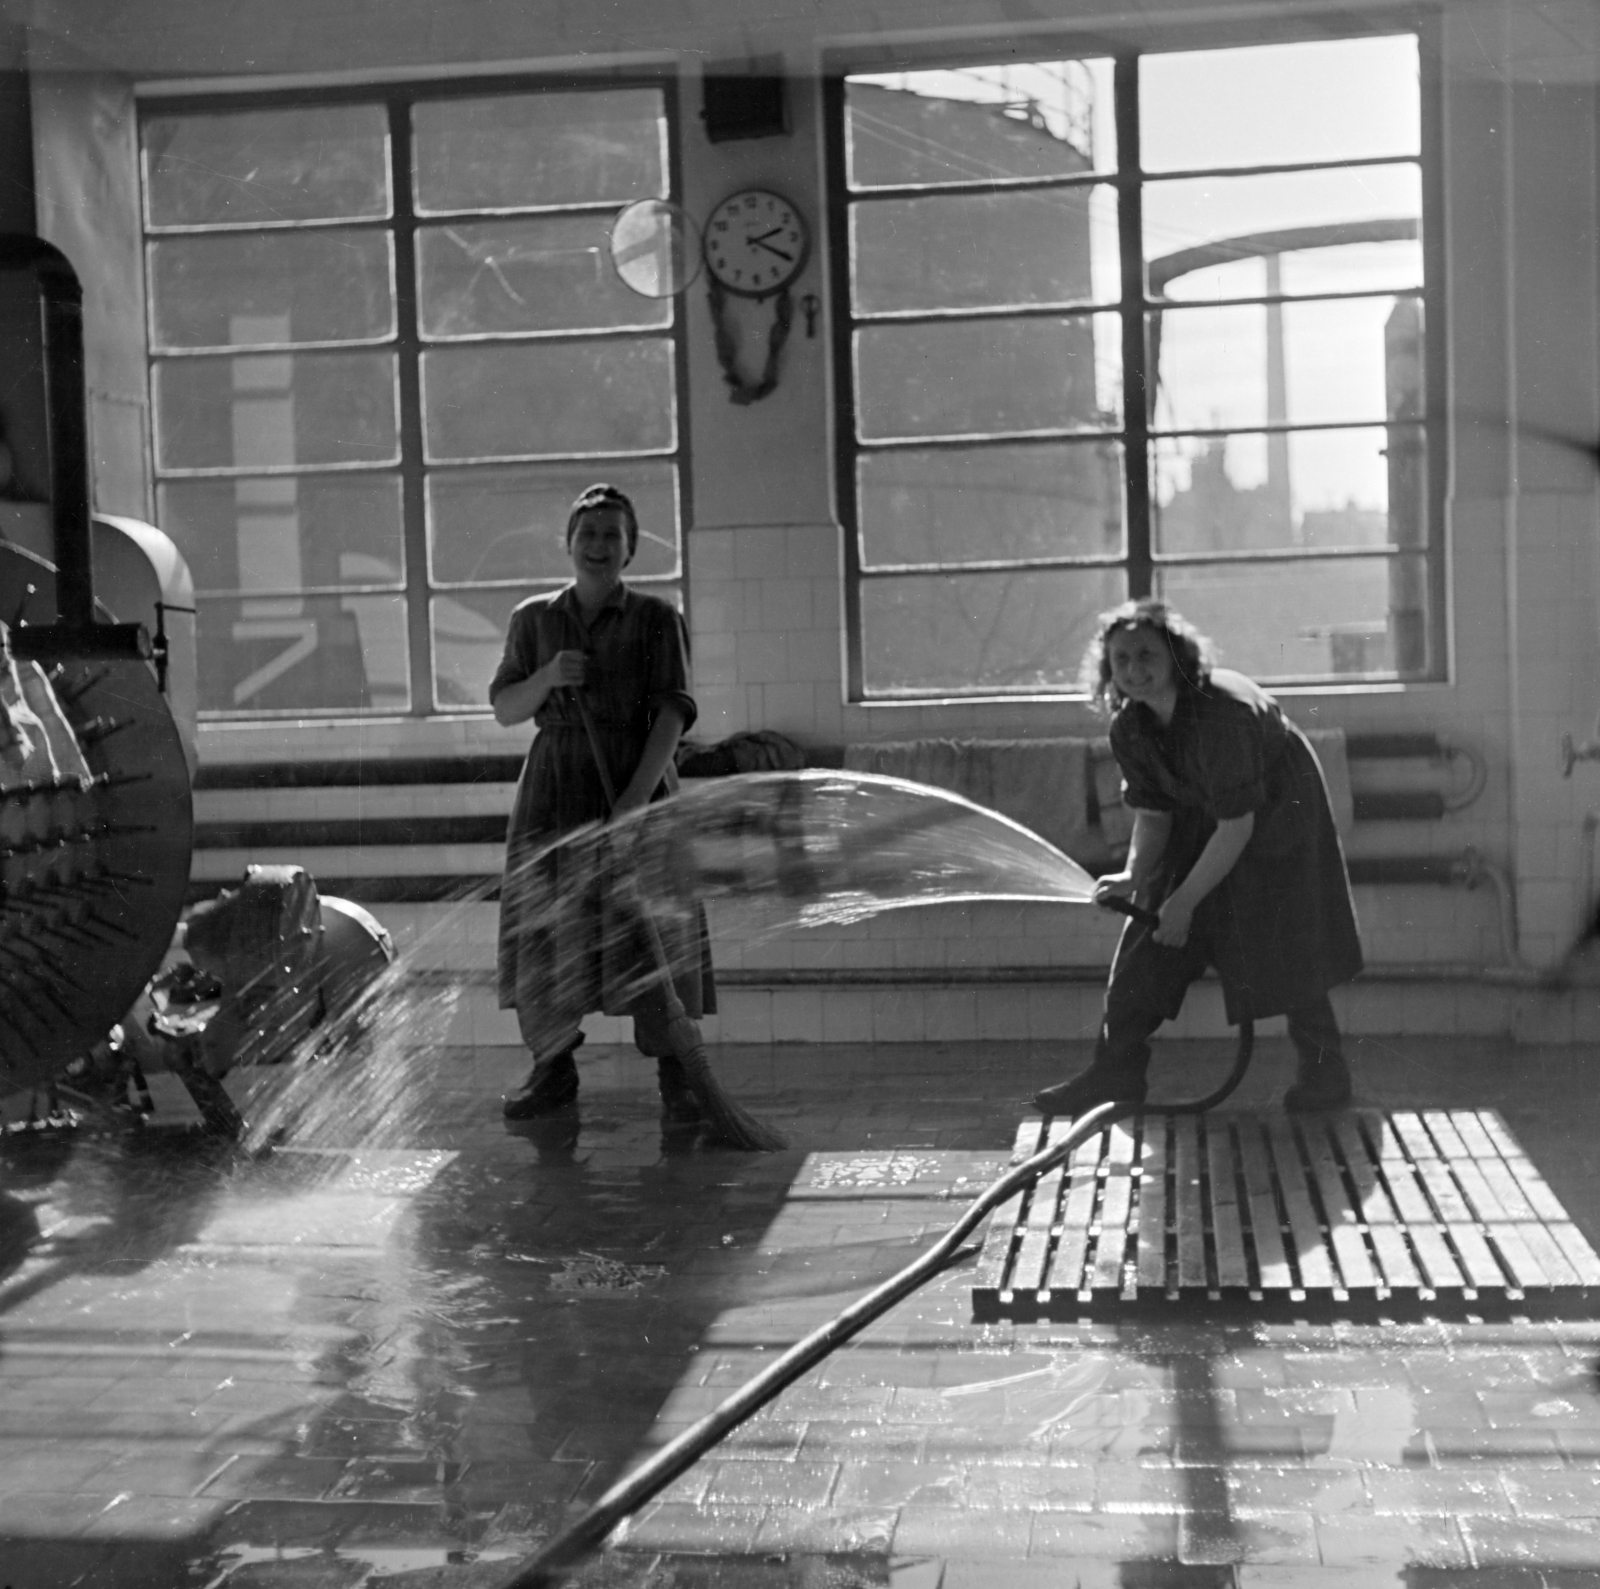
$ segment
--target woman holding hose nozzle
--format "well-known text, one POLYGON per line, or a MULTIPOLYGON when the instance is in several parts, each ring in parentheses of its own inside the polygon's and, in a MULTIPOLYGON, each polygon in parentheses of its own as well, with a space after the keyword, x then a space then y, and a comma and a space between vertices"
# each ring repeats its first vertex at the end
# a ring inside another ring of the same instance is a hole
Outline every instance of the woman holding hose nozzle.
POLYGON ((1244 675, 1212 666, 1210 642, 1156 598, 1141 598, 1104 613, 1084 663, 1085 685, 1111 720, 1110 738, 1135 824, 1127 869, 1100 879, 1095 897, 1132 899, 1159 911, 1159 926, 1127 924, 1113 960, 1102 1027, 1088 1070, 1035 1096, 1036 1105, 1047 1114, 1075 1114, 1106 1101, 1143 1102, 1152 1033, 1179 1012, 1186 989, 1210 963, 1220 972, 1230 1024, 1285 1013, 1299 1069, 1284 1102, 1289 1109, 1334 1109, 1350 1102, 1352 1085, 1328 991, 1359 972, 1362 959, 1342 851, 1319 764, 1304 734, 1286 719, 1272 697, 1244 675))
MULTIPOLYGON (((503 658, 488 690, 496 721, 508 727, 533 719, 538 729, 522 773, 509 823, 499 938, 499 1003, 514 1010, 534 1063, 527 1081, 503 1103, 506 1117, 523 1120, 564 1108, 577 1098, 581 1018, 590 1011, 633 1015, 636 1046, 656 1061, 664 1111, 675 1122, 699 1119, 699 1107, 669 1042, 669 1004, 606 877, 592 865, 592 853, 547 848, 554 839, 575 828, 639 809, 675 789, 674 751, 698 711, 689 690, 687 637, 681 616, 668 602, 629 588, 621 576, 637 550, 639 527, 632 501, 613 485, 593 485, 581 493, 570 510, 565 539, 575 580, 556 595, 529 598, 512 612, 503 658)), ((678 1000, 691 1019, 715 1008, 703 922, 696 911, 688 921, 656 923, 678 1000)))

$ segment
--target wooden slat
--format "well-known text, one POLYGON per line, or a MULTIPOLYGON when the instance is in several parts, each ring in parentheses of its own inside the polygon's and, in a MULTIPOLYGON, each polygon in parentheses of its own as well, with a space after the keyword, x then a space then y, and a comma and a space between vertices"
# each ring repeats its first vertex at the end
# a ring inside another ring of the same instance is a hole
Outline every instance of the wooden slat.
POLYGON ((1493 1291, 1503 1289, 1507 1283, 1504 1273, 1495 1259, 1482 1233, 1476 1224, 1449 1222, 1443 1229, 1458 1255, 1469 1286, 1475 1289, 1493 1291))
MULTIPOLYGON (((1015 1227, 1026 1193, 1019 1193, 997 1208, 991 1216, 973 1280, 975 1298, 992 1299, 1004 1288, 1015 1242, 1015 1227)), ((1043 1120, 1030 1117, 1020 1122, 1009 1161, 1013 1167, 1032 1155, 1043 1142, 1043 1120)))
POLYGON ((1446 1163, 1438 1158, 1416 1160, 1415 1169, 1437 1212, 1438 1221, 1449 1227, 1477 1224, 1476 1217, 1446 1163))
POLYGON ((1355 1117, 1342 1113, 1330 1119, 1330 1128, 1356 1190, 1359 1218, 1368 1225, 1395 1224, 1398 1218, 1386 1189, 1381 1184, 1377 1163, 1355 1117))
POLYGON ((1368 1141, 1353 1117, 1341 1114, 1333 1121, 1333 1133, 1344 1158, 1348 1175, 1360 1194, 1360 1214, 1367 1226, 1382 1284, 1392 1292, 1413 1292, 1425 1287, 1425 1281, 1405 1237, 1397 1211, 1371 1152, 1368 1141))
POLYGON ((1283 1194, 1302 1284, 1306 1288, 1333 1288, 1337 1282, 1318 1219, 1307 1192, 1303 1168, 1298 1151, 1290 1135, 1287 1120, 1275 1115, 1268 1124, 1268 1135, 1277 1169, 1278 1183, 1283 1194))
POLYGON ((1560 1246, 1542 1223, 1535 1221, 1517 1222, 1516 1231, 1524 1246, 1547 1277, 1547 1284, 1553 1288, 1575 1286, 1581 1283, 1576 1270, 1566 1257, 1560 1246))
POLYGON ((1246 1288, 1250 1280, 1238 1199, 1236 1159, 1226 1117, 1214 1117, 1203 1122, 1210 1196, 1217 1284, 1226 1288, 1246 1288))
POLYGON ((1468 1281, 1440 1228, 1432 1225, 1409 1225, 1408 1232, 1430 1287, 1437 1291, 1454 1291, 1468 1288, 1468 1281))
POLYGON ((1529 1160, 1519 1154, 1503 1155, 1502 1161, 1536 1217, 1547 1224, 1568 1219, 1566 1211, 1555 1195, 1539 1175, 1529 1160))
POLYGON ((1096 1167, 1102 1150, 1104 1131, 1092 1136, 1078 1147, 1071 1156, 1069 1180, 1063 1206, 1061 1233, 1046 1285, 1053 1292, 1075 1293, 1083 1287, 1084 1260, 1090 1233, 1089 1229, 1097 1187, 1096 1167))
POLYGON ((1166 1258, 1168 1131, 1167 1116, 1147 1115, 1142 1118, 1142 1134, 1140 1146, 1140 1184, 1137 1235, 1136 1278, 1139 1289, 1166 1291, 1168 1278, 1166 1258))
POLYGON ((1524 1241, 1518 1226, 1510 1222, 1494 1222, 1487 1226, 1486 1235, 1512 1273, 1515 1285, 1524 1290, 1541 1290, 1553 1284, 1548 1273, 1524 1241))
POLYGON ((1129 1233, 1128 1226, 1133 1187, 1132 1178, 1134 1139, 1130 1125, 1124 1123, 1110 1127, 1110 1143, 1104 1167, 1105 1177, 1098 1223, 1100 1229, 1090 1281, 1092 1289, 1121 1291, 1129 1233))
POLYGON ((1205 1257, 1198 1121, 1194 1115, 1176 1116, 1174 1123, 1176 1162, 1175 1182, 1178 1274, 1180 1287, 1205 1288, 1208 1281, 1205 1257))
MULTIPOLYGON (((1496 1112, 1487 1110, 1476 1113, 1479 1124, 1493 1143, 1496 1151, 1536 1218, 1547 1225, 1571 1224, 1567 1212, 1523 1152, 1496 1112)), ((1579 1274, 1584 1273, 1584 1264, 1577 1265, 1579 1274)))
POLYGON ((1424 1127, 1420 1116, 1410 1111, 1396 1111, 1390 1117, 1392 1127, 1398 1135, 1409 1159, 1414 1162, 1439 1158, 1439 1152, 1424 1127))
POLYGON ((1283 1243, 1279 1212, 1274 1192, 1272 1166, 1262 1135, 1260 1122, 1252 1115, 1239 1118, 1237 1135, 1245 1174, 1251 1237, 1255 1250, 1260 1285, 1263 1292, 1282 1292, 1292 1288, 1294 1282, 1283 1243))
MULTIPOLYGON (((1499 1157, 1492 1138, 1484 1129, 1475 1113, 1471 1111, 1443 1111, 1440 1116, 1460 1140, 1468 1156, 1478 1161, 1499 1157)), ((1425 1118, 1435 1118, 1431 1115, 1425 1118)))
POLYGON ((1058 1203, 1064 1175, 1064 1167, 1058 1166, 1042 1175, 1035 1184, 1027 1210, 1021 1222, 1022 1234, 1008 1288, 1022 1293, 1035 1292, 1046 1288, 1046 1270, 1053 1228, 1058 1221, 1058 1203))
POLYGON ((1362 1235, 1359 1211, 1352 1203, 1326 1130, 1326 1120, 1313 1116, 1302 1122, 1301 1135, 1327 1220, 1328 1235, 1347 1290, 1371 1290, 1377 1287, 1379 1279, 1362 1235))
POLYGON ((1391 1123, 1384 1121, 1380 1134, 1379 1166, 1399 1216, 1409 1227, 1432 1226, 1436 1221, 1435 1211, 1424 1190, 1412 1160, 1406 1151, 1400 1136, 1391 1123))
POLYGON ((1368 1227, 1377 1263, 1381 1285, 1392 1293, 1408 1294, 1428 1288, 1400 1226, 1391 1224, 1383 1224, 1368 1227))
MULTIPOLYGON (((1424 1111, 1421 1118, 1438 1145, 1439 1151, 1457 1185, 1470 1204, 1476 1221, 1480 1223, 1507 1222, 1511 1216, 1501 1203, 1474 1158, 1471 1147, 1450 1115, 1443 1111, 1424 1111)), ((1468 1133, 1476 1138, 1483 1136, 1474 1119, 1468 1133)), ((1488 1140, 1484 1139, 1483 1146, 1488 1149, 1488 1140)))
POLYGON ((1469 1159, 1450 1158, 1446 1161, 1450 1172, 1469 1201, 1477 1220, 1481 1223, 1503 1222, 1509 1219, 1510 1213, 1501 1203, 1478 1163, 1469 1159))
POLYGON ((1471 1151, 1461 1138, 1448 1112, 1436 1110, 1425 1110, 1420 1113, 1421 1122, 1436 1143, 1439 1156, 1453 1162, 1470 1159, 1471 1151))
POLYGON ((1573 1268, 1578 1277, 1579 1283, 1585 1286, 1600 1286, 1600 1259, 1576 1225, 1567 1220, 1547 1221, 1545 1227, 1573 1268))
POLYGON ((1519 1223, 1539 1220, 1539 1214, 1522 1189, 1510 1168, 1497 1154, 1474 1161, 1507 1219, 1519 1223))

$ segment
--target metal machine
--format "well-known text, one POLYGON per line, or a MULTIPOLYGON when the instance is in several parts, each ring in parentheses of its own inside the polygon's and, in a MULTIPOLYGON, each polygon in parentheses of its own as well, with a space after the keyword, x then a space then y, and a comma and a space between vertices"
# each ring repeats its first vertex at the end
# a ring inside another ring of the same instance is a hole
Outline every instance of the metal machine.
POLYGON ((152 1069, 169 1069, 184 1080, 209 1129, 236 1137, 244 1125, 219 1080, 236 1064, 281 1061, 315 1028, 344 1011, 395 957, 387 932, 358 906, 320 896, 300 867, 251 867, 239 887, 197 907, 181 935, 193 849, 194 677, 192 645, 172 645, 172 631, 192 637, 193 592, 176 549, 150 526, 90 514, 81 290, 70 264, 56 248, 33 237, 0 236, 0 269, 30 270, 39 288, 51 473, 50 552, 0 535, 0 1097, 61 1084, 104 1096, 152 1069), (103 571, 124 621, 93 593, 95 569, 103 571))

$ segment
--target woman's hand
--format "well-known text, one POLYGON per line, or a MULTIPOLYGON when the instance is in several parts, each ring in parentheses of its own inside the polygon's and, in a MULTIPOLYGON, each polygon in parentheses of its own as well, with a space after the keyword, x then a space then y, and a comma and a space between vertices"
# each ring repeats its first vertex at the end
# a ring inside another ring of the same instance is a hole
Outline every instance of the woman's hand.
POLYGON ((617 796, 610 815, 613 821, 634 811, 644 809, 650 802, 649 792, 637 792, 631 784, 617 796))
POLYGON ((1181 948, 1187 943, 1195 907, 1186 900, 1180 891, 1169 897, 1159 908, 1160 924, 1152 930, 1153 942, 1166 947, 1181 948))
POLYGON ((583 651, 575 649, 565 649, 556 653, 540 672, 544 677, 545 689, 550 690, 566 687, 580 688, 584 685, 587 675, 588 657, 583 651))
POLYGON ((1098 904, 1109 898, 1133 899, 1136 892, 1135 878, 1130 869, 1121 872, 1103 875, 1096 880, 1093 896, 1094 902, 1098 904))

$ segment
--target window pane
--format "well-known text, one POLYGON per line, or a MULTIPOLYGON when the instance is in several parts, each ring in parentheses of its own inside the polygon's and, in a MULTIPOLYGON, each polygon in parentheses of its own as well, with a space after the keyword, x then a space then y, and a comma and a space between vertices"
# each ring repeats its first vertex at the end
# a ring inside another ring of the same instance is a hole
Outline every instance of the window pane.
POLYGON ((856 188, 1056 177, 1116 169, 1110 61, 1096 60, 1035 63, 863 76, 850 79, 846 88, 847 181, 856 188))
POLYGON ((429 473, 427 485, 431 578, 442 584, 540 580, 569 581, 574 573, 565 549, 565 530, 571 505, 581 491, 601 476, 627 493, 634 503, 640 522, 639 546, 625 577, 676 576, 680 571, 680 538, 675 467, 668 459, 648 462, 453 470, 429 473))
MULTIPOLYGON (((1235 177, 1215 177, 1147 183, 1143 191, 1143 232, 1151 295, 1208 296, 1202 283, 1188 283, 1184 276, 1233 261, 1384 242, 1414 241, 1420 235, 1421 175, 1419 166, 1403 165, 1235 177)), ((1396 258, 1420 272, 1420 248, 1396 258)), ((1398 286, 1420 285, 1420 276, 1393 283, 1398 286)), ((1284 273, 1293 278, 1297 268, 1291 265, 1284 273)), ((1309 291, 1304 285, 1282 290, 1309 291)))
POLYGON ((858 202, 850 208, 853 302, 859 313, 1020 306, 1116 301, 1119 295, 1115 193, 1108 186, 1095 186, 858 202))
POLYGON ((157 462, 161 469, 261 469, 297 466, 378 465, 399 461, 394 356, 388 352, 206 357, 154 361, 153 377, 157 462))
POLYGON ((1425 544, 1425 434, 1418 424, 1385 427, 1165 440, 1154 445, 1153 544, 1158 554, 1299 547, 1332 549, 1425 544))
MULTIPOLYGON (((501 659, 510 615, 515 606, 537 590, 522 588, 460 591, 432 599, 431 614, 435 676, 434 683, 435 701, 441 709, 487 708, 488 686, 501 659)), ((681 590, 672 582, 653 582, 645 587, 649 592, 682 608, 681 590)), ((547 592, 560 587, 545 586, 547 592)))
POLYGON ((863 439, 1001 435, 1056 429, 1109 429, 1119 424, 1120 332, 1115 315, 868 326, 856 334, 858 432, 863 439))
POLYGON ((207 592, 282 593, 343 586, 402 585, 404 578, 401 490, 397 475, 337 474, 332 475, 213 478, 165 481, 159 488, 160 524, 186 558, 197 588, 207 592))
POLYGON ((665 339, 631 340, 441 349, 423 355, 425 451, 429 461, 463 461, 671 450, 675 443, 673 345, 665 339))
POLYGON ((1217 643, 1220 663, 1262 680, 1318 679, 1339 676, 1394 676, 1396 645, 1415 649, 1406 671, 1416 673, 1426 665, 1422 558, 1374 557, 1368 558, 1158 569, 1157 592, 1217 643))
POLYGON ((534 220, 469 223, 423 228, 418 235, 422 336, 436 340, 594 328, 664 327, 672 322, 671 300, 651 301, 630 290, 617 275, 608 258, 608 235, 614 217, 609 212, 534 220))
POLYGON ((858 457, 858 513, 863 567, 1122 554, 1123 546, 1122 448, 1115 442, 1095 442, 1026 446, 900 450, 858 457))
POLYGON ((1164 430, 1227 428, 1283 423, 1307 425, 1379 419, 1394 411, 1401 394, 1394 386, 1421 379, 1413 361, 1396 369, 1385 351, 1395 337, 1414 337, 1421 307, 1416 300, 1375 297, 1274 305, 1168 310, 1151 317, 1151 348, 1160 350, 1155 425, 1164 430))
POLYGON ((201 711, 218 713, 300 711, 408 711, 406 606, 402 595, 379 596, 318 596, 277 600, 198 598, 197 652, 201 711))
POLYGON ((1142 56, 1140 62, 1141 162, 1147 171, 1317 162, 1415 154, 1419 151, 1420 105, 1418 47, 1414 35, 1321 41, 1142 56))
POLYGON ((419 215, 568 206, 666 196, 664 96, 655 88, 532 94, 424 102, 412 107, 415 209, 419 215))
POLYGON ((318 220, 382 218, 391 213, 387 112, 381 104, 263 110, 212 115, 156 116, 145 122, 142 137, 148 224, 153 227, 201 225, 283 225, 318 220))
POLYGON ((1050 690, 1069 691, 1075 687, 1080 661, 1093 634, 1096 615, 1126 597, 1126 580, 1121 569, 1033 570, 1002 573, 889 577, 864 581, 860 588, 863 680, 868 695, 1050 690))
POLYGON ((320 229, 300 232, 276 231, 174 238, 152 244, 149 251, 149 290, 154 345, 159 350, 384 340, 395 332, 391 241, 385 232, 320 229))

